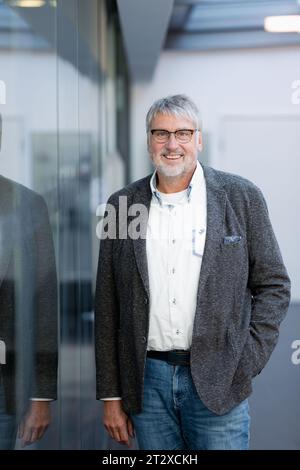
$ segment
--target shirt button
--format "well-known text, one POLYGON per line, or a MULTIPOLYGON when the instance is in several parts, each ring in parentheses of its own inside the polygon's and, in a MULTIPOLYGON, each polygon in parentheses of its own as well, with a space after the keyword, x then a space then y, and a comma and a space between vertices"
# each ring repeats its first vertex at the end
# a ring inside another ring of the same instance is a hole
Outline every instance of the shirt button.
POLYGON ((176 335, 179 335, 180 331, 179 333, 179 330, 176 330, 176 335))
POLYGON ((172 268, 172 272, 174 275, 175 271, 175 268, 172 268))
POLYGON ((175 244, 176 240, 174 239, 172 239, 172 243, 175 244))
POLYGON ((176 299, 174 297, 172 300, 173 305, 174 304, 176 304, 176 299))

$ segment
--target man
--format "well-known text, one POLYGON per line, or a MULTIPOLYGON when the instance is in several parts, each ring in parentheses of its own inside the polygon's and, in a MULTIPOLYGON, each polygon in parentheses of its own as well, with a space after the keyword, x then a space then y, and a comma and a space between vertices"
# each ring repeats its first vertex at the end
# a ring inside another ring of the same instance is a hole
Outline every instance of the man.
MULTIPOLYGON (((10 180, 0 176, 0 353, 0 449, 14 449, 18 425, 22 446, 31 444, 42 437, 50 422, 50 401, 56 399, 57 367, 57 288, 54 249, 46 204, 40 195, 10 180)), ((0 120, 0 145, 1 143, 1 118, 0 120)))
POLYGON ((249 418, 247 397, 251 394, 251 379, 264 368, 277 341, 279 325, 287 311, 290 295, 290 282, 271 226, 265 201, 259 189, 246 179, 206 167, 197 162, 197 151, 202 149, 202 137, 197 109, 194 103, 184 95, 175 95, 155 101, 147 115, 148 150, 155 168, 154 174, 132 184, 111 196, 107 206, 109 213, 116 212, 115 236, 105 237, 105 222, 100 250, 95 307, 95 325, 97 384, 97 398, 104 400, 104 424, 111 437, 117 441, 129 445, 135 431, 140 449, 247 449, 249 444, 249 418), (136 206, 139 210, 140 231, 138 238, 132 227, 136 206), (128 216, 124 222, 123 197, 127 200, 128 216), (128 228, 129 237, 124 237, 124 226, 128 228))

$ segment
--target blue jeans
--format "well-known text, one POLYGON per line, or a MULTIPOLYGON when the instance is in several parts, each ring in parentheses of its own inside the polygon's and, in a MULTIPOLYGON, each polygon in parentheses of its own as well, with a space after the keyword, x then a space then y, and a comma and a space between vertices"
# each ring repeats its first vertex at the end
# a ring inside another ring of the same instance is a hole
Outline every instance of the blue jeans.
POLYGON ((248 401, 245 400, 227 413, 221 416, 214 413, 205 407, 198 395, 191 375, 189 366, 173 366, 164 361, 151 358, 146 358, 143 404, 143 413, 131 415, 140 449, 153 450, 225 450, 230 449, 245 450, 249 448, 249 428, 250 422, 248 401))
POLYGON ((15 415, 7 414, 5 408, 5 401, 4 388, 0 377, 0 450, 5 450, 14 449, 15 444, 17 429, 15 415))

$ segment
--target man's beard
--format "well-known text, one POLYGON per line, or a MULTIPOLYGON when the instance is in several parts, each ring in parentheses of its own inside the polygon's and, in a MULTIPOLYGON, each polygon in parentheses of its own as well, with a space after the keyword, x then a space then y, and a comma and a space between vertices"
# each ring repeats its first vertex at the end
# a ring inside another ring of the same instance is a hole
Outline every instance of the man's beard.
MULTIPOLYGON (((192 157, 183 156, 178 163, 174 165, 163 161, 165 157, 160 154, 160 159, 158 163, 155 160, 151 154, 152 161, 157 171, 166 177, 175 177, 180 176, 192 170, 194 166, 195 162, 190 158, 192 157)), ((172 153, 171 155, 175 157, 175 155, 183 155, 182 153, 178 154, 172 153)))

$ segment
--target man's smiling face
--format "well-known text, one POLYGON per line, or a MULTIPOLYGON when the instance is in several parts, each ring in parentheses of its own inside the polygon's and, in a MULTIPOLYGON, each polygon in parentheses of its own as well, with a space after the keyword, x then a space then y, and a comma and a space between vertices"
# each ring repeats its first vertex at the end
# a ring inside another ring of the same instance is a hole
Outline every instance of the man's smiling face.
MULTIPOLYGON (((174 134, 170 134, 169 140, 164 143, 156 142, 150 131, 148 135, 148 150, 154 165, 158 173, 166 177, 176 177, 193 171, 196 165, 198 150, 201 150, 202 142, 201 131, 195 131, 190 142, 184 144, 177 141, 174 134)), ((172 132, 184 129, 195 129, 195 125, 189 118, 159 113, 153 118, 150 129, 158 129, 172 132)))

